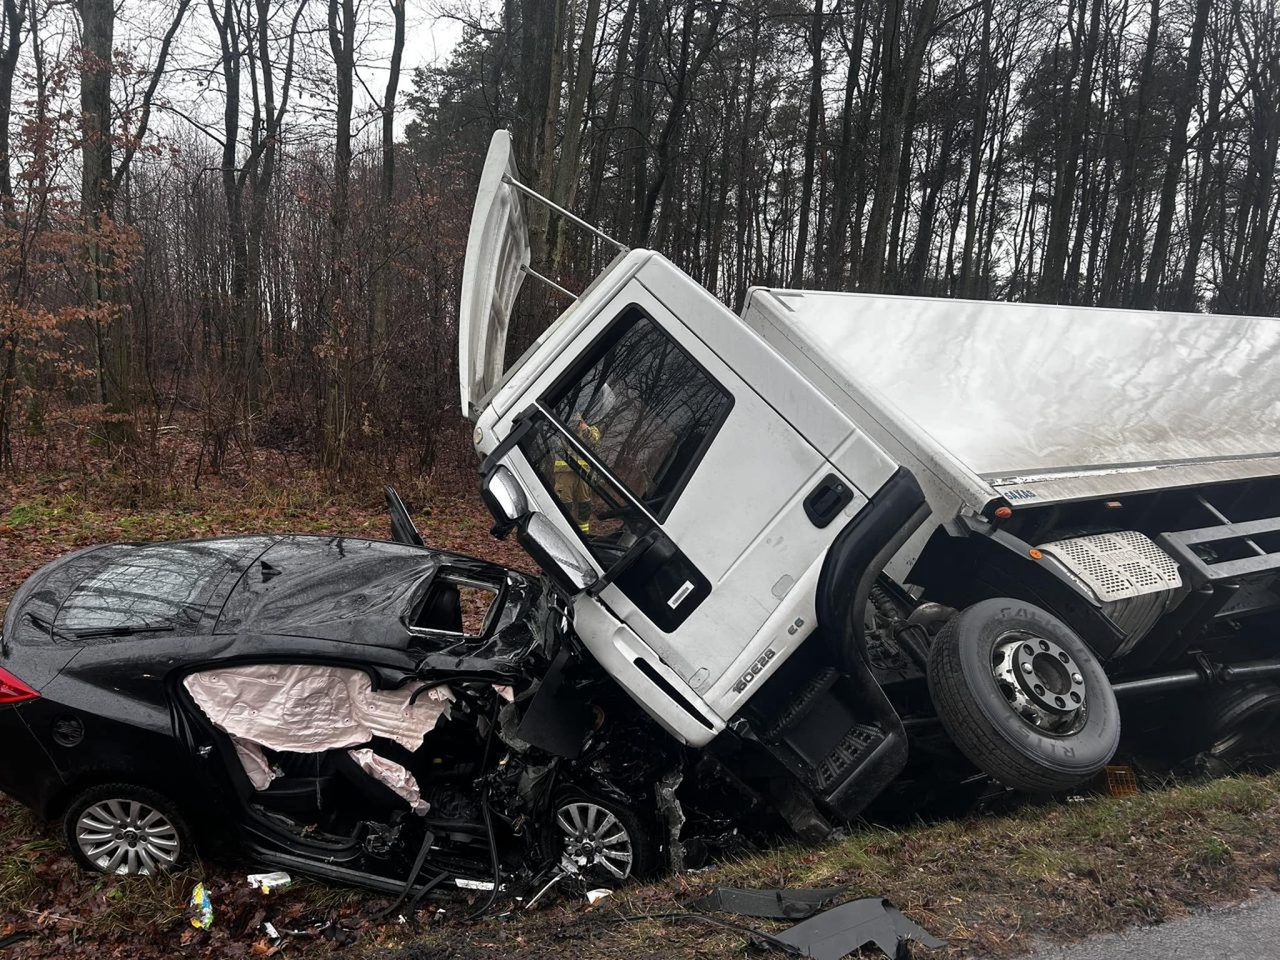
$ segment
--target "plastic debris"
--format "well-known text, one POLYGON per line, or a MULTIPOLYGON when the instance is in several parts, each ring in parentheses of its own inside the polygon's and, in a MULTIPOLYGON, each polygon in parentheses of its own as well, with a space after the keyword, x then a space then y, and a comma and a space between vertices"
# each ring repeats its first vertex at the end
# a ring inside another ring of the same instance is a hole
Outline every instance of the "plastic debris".
POLYGON ((819 960, 839 960, 869 944, 875 944, 887 957, 894 958, 903 956, 906 949, 904 941, 911 940, 933 950, 946 946, 946 941, 934 937, 918 925, 907 919, 888 901, 882 898, 872 897, 852 901, 818 914, 775 936, 777 941, 795 948, 803 955, 819 960))
POLYGON ((847 888, 746 889, 718 886, 710 893, 689 905, 693 908, 702 911, 724 912, 751 917, 799 920, 807 918, 830 906, 847 892, 847 888))
POLYGON ((198 882, 192 892, 189 905, 190 919, 191 925, 198 929, 207 930, 212 927, 214 920, 214 914, 212 904, 203 882, 198 882))
POLYGON ((478 891, 491 891, 495 888, 492 881, 468 879, 468 878, 457 877, 454 881, 457 888, 462 889, 478 891))
POLYGON ((264 894, 269 894, 274 891, 288 888, 292 883, 292 878, 288 873, 280 871, 266 873, 250 874, 247 878, 248 884, 264 894))
POLYGON ((1131 766, 1127 764, 1106 765, 1103 774, 1105 788, 1108 795, 1114 797, 1124 797, 1137 796, 1140 792, 1136 776, 1131 766))
POLYGON ((586 897, 588 901, 589 905, 594 905, 601 900, 611 895, 613 891, 606 888, 598 888, 586 892, 586 897))

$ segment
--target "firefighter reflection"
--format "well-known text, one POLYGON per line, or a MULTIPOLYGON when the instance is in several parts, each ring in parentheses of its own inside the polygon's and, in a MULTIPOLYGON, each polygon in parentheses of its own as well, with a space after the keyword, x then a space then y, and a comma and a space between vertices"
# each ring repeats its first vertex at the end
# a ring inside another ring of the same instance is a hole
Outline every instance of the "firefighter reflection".
MULTIPOLYGON (((554 463, 554 483, 556 496, 568 511, 571 518, 583 533, 590 533, 592 510, 592 492, 586 478, 590 475, 590 464, 569 444, 565 442, 554 463)), ((573 430, 582 444, 593 451, 597 448, 601 437, 601 428, 588 423, 582 411, 574 415, 573 430)))
MULTIPOLYGON (((556 482, 556 495, 571 519, 584 534, 591 532, 591 498, 593 494, 589 481, 591 474, 591 463, 573 448, 573 444, 567 442, 557 454, 554 475, 556 482)), ((574 411, 567 424, 582 445, 594 454, 598 449, 614 403, 613 389, 606 383, 597 381, 579 394, 580 398, 586 394, 585 402, 574 411)))

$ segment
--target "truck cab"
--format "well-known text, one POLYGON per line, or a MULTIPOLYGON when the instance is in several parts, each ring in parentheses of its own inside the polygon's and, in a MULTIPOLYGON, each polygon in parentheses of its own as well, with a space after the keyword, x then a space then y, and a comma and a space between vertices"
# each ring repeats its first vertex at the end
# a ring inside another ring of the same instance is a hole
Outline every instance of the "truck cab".
MULTIPOLYGON (((1118 708, 1110 673, 1124 680, 1144 658, 1125 660, 1152 627, 1207 581, 1182 578, 1188 562, 1154 540, 1186 522, 1185 488, 1146 532, 1127 530, 1113 543, 1082 540, 1116 530, 1100 521, 1111 490, 1097 486, 1065 506, 1031 477, 990 475, 967 465, 885 393, 840 379, 820 358, 830 345, 803 343, 786 323, 770 327, 767 315, 789 311, 786 292, 756 291, 741 318, 656 251, 620 248, 615 258, 516 362, 506 364, 506 340, 515 301, 526 277, 544 280, 531 265, 523 204, 545 201, 520 182, 507 132, 497 131, 484 165, 468 241, 459 324, 461 405, 474 423, 483 494, 501 535, 512 531, 561 590, 576 636, 590 655, 662 728, 688 747, 750 751, 791 775, 826 815, 850 818, 902 771, 908 758, 904 712, 937 708, 947 732, 977 766, 1016 789, 1063 789, 1098 773, 1119 744, 1118 708), (1098 553, 1126 550, 1128 594, 1098 553), (1123 607, 1140 625, 1107 618, 1107 602, 1147 598, 1123 607)), ((1280 558, 1249 570, 1273 584, 1280 558)), ((1270 485, 1266 469, 1242 479, 1270 485)))

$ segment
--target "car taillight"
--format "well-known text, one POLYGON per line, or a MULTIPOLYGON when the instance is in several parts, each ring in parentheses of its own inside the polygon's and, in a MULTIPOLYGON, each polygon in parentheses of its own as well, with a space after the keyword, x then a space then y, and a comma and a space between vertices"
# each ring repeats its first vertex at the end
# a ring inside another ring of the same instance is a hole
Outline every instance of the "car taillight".
POLYGON ((15 676, 0 667, 0 704, 10 704, 38 698, 39 694, 15 676))

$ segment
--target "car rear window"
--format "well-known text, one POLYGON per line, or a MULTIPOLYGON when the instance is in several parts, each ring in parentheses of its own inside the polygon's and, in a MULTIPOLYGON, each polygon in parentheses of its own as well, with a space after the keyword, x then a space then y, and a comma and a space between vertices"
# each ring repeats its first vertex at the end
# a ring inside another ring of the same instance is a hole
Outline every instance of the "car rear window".
POLYGON ((113 546, 95 554, 95 559, 106 560, 77 582, 60 606, 55 623, 55 638, 66 639, 98 637, 106 639, 157 630, 182 630, 196 627, 207 615, 216 616, 223 600, 246 564, 269 547, 273 538, 262 537, 189 542, 113 546))

